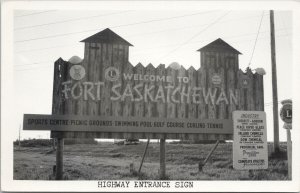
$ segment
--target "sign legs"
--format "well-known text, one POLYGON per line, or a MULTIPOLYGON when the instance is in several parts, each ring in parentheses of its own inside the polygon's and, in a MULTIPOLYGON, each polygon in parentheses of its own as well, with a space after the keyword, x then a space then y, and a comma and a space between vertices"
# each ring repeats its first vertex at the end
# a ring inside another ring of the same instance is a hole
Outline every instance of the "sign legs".
POLYGON ((165 138, 161 138, 160 141, 160 169, 159 171, 160 179, 165 179, 166 175, 166 170, 165 155, 165 138))
POLYGON ((64 143, 64 139, 62 138, 57 138, 57 142, 56 157, 56 174, 55 179, 58 180, 63 180, 63 155, 64 143))
POLYGON ((211 156, 213 152, 214 152, 218 145, 220 141, 218 139, 216 143, 209 153, 203 162, 199 162, 198 169, 199 167, 199 172, 201 172, 203 167, 211 156))
POLYGON ((292 147, 291 134, 290 129, 286 129, 287 131, 287 147, 288 163, 288 179, 291 180, 292 180, 292 147))
POLYGON ((138 173, 140 173, 144 160, 148 147, 150 140, 150 138, 148 138, 146 146, 144 150, 143 156, 139 167, 138 173))

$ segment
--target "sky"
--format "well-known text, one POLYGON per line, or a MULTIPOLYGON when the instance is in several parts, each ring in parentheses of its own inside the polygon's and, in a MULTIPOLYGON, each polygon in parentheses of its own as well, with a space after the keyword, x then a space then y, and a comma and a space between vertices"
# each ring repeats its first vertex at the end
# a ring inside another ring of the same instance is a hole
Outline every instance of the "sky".
MULTIPOLYGON (((174 11, 166 10, 108 10, 102 11, 88 10, 18 10, 14 12, 14 68, 15 116, 16 120, 11 129, 15 130, 15 139, 17 139, 22 122, 23 114, 51 114, 53 73, 53 64, 60 57, 66 60, 75 55, 83 58, 83 45, 80 41, 108 27, 133 45, 129 52, 129 61, 134 65, 140 62, 145 66, 150 63, 157 67, 160 63, 167 65, 175 61, 186 68, 192 66, 198 69, 200 65, 200 54, 196 50, 219 38, 221 38, 243 54, 239 56, 239 68, 245 70, 248 66, 252 69, 264 68, 266 72, 264 78, 265 110, 267 115, 268 141, 273 141, 273 117, 272 94, 270 35, 270 16, 268 10, 243 11, 213 10, 179 10, 174 11)), ((292 11, 275 11, 276 58, 277 62, 278 96, 279 101, 292 98, 292 87, 286 85, 291 85, 292 77, 292 11)), ((21 138, 49 138, 50 131, 21 131, 21 138)), ((279 119, 280 141, 286 141, 285 131, 282 127, 283 122, 279 119)))

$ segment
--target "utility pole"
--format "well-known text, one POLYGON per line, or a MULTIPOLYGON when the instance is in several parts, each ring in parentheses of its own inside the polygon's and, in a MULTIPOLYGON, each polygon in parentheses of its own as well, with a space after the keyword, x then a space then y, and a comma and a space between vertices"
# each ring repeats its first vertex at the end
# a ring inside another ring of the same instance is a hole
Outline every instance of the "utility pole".
POLYGON ((277 83, 277 79, 276 60, 276 55, 275 42, 274 15, 274 11, 272 10, 270 10, 270 21, 271 41, 271 52, 272 72, 272 77, 273 105, 273 114, 274 134, 274 153, 278 153, 280 152, 279 141, 279 130, 278 111, 278 102, 277 83))

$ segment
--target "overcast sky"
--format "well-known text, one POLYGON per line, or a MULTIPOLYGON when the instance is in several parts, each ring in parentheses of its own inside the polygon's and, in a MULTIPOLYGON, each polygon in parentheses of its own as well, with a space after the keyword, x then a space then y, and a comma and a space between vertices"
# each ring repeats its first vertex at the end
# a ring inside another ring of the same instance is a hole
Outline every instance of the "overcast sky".
MULTIPOLYGON (((106 28, 110 28, 134 46, 130 47, 129 60, 135 66, 139 61, 144 65, 151 63, 155 66, 162 63, 167 65, 175 61, 187 68, 194 66, 197 70, 200 66, 200 58, 198 49, 218 38, 222 39, 241 52, 239 66, 244 71, 248 65, 253 51, 253 57, 250 65, 251 69, 263 68, 267 71, 264 77, 265 109, 267 114, 268 140, 273 140, 273 121, 270 43, 270 18, 268 10, 250 11, 229 11, 211 10, 145 11, 134 10, 80 11, 46 10, 38 11, 21 10, 15 11, 14 18, 14 78, 16 109, 16 121, 11 129, 15 130, 15 140, 18 136, 18 130, 24 113, 51 114, 52 98, 53 64, 60 56, 65 60, 75 55, 83 57, 83 45, 80 41, 106 28), (254 45, 258 33, 255 50, 254 45), (259 31, 260 21, 262 26, 259 31)), ((292 98, 292 87, 286 86, 292 83, 292 12, 286 11, 275 11, 275 17, 278 87, 278 100, 292 98)), ((42 138, 49 137, 50 132, 21 131, 22 138, 42 138)), ((282 127, 282 122, 280 119, 280 140, 286 140, 285 131, 282 127)))

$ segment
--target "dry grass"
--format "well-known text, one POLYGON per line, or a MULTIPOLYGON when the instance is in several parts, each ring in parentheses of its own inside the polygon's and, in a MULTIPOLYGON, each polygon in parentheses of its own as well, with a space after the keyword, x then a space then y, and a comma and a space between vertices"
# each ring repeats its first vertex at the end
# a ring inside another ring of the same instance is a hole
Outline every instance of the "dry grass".
MULTIPOLYGON (((132 180, 136 179, 151 180, 155 180, 159 179, 158 171, 159 169, 159 143, 150 143, 141 174, 134 172, 130 172, 129 166, 132 162, 136 171, 138 169, 145 145, 144 143, 137 145, 121 146, 111 143, 104 143, 83 145, 83 144, 65 145, 64 154, 64 180, 132 180)), ((225 143, 219 145, 209 161, 203 168, 203 172, 198 172, 198 163, 204 159, 214 144, 166 144, 166 151, 167 178, 171 180, 287 180, 287 162, 285 158, 277 159, 270 157, 268 170, 255 170, 251 171, 245 170, 236 170, 232 168, 232 143, 225 143)), ((50 180, 54 179, 53 172, 53 166, 55 163, 55 152, 50 153, 51 147, 46 147, 21 147, 21 149, 15 148, 14 155, 14 179, 19 180, 50 180)))

